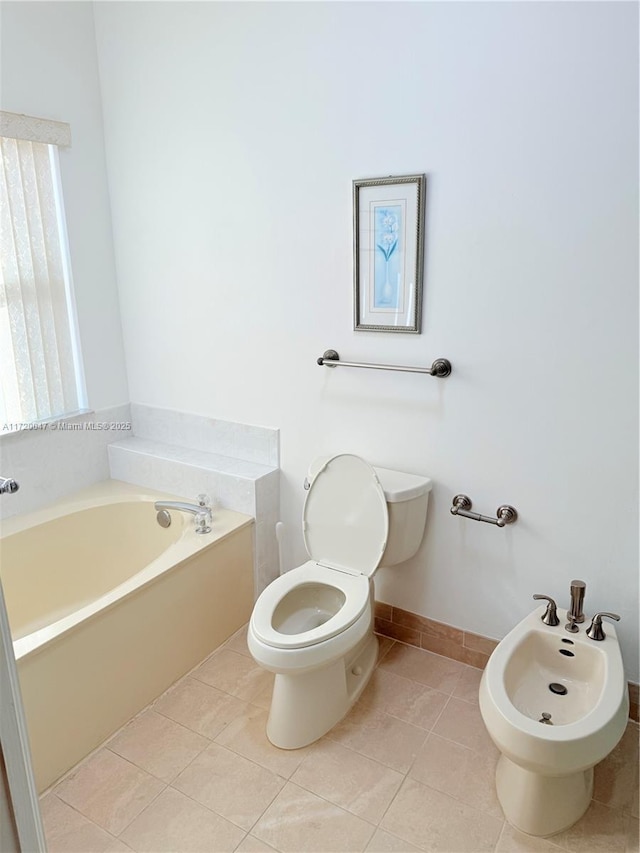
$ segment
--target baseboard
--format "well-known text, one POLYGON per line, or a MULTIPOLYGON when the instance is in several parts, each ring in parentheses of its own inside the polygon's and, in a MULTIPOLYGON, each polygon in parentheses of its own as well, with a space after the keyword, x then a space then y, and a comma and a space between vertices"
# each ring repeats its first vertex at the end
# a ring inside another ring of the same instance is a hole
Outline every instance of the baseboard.
MULTIPOLYGON (((453 627, 381 602, 375 602, 375 629, 377 633, 403 643, 436 653, 478 668, 483 669, 498 641, 453 627)), ((639 722, 640 685, 629 681, 630 719, 639 722)))

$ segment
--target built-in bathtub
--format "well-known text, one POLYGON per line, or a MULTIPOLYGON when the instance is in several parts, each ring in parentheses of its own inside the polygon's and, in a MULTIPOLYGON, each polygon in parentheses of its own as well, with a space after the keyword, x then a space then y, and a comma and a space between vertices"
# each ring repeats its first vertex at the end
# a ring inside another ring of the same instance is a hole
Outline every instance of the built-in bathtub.
POLYGON ((253 602, 253 518, 227 510, 215 510, 211 534, 196 534, 192 516, 172 511, 172 525, 165 529, 156 524, 154 501, 173 497, 115 481, 105 481, 47 508, 3 521, 0 543, 0 567, 29 732, 37 788, 43 791, 214 649, 249 619, 253 602))

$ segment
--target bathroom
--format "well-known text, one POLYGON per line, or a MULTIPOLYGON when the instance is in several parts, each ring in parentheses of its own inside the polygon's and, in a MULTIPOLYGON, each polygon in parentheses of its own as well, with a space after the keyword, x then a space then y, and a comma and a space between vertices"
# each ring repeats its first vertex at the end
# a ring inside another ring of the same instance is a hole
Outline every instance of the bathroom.
MULTIPOLYGON (((535 605, 532 594, 551 594, 566 609, 571 579, 586 580, 585 612, 615 611, 628 681, 638 684, 638 616, 637 5, 632 3, 216 3, 1 3, 1 109, 70 123, 73 143, 60 157, 88 405, 100 421, 124 421, 166 410, 279 432, 279 518, 285 523, 284 559, 287 569, 306 560, 300 522, 308 464, 317 455, 351 451, 377 465, 427 476, 433 483, 424 541, 417 555, 401 569, 382 569, 376 577, 376 599, 384 605, 455 628, 471 637, 501 640, 535 605), (426 173, 423 317, 420 335, 353 330, 352 180, 426 173), (452 375, 442 380, 415 374, 319 367, 316 360, 331 347, 346 361, 426 366, 441 356, 452 361, 452 375), (516 507, 519 521, 504 529, 451 516, 452 497, 461 492, 472 497, 474 510, 491 516, 502 503, 516 507)), ((29 511, 108 477, 107 434, 71 433, 58 437, 34 433, 0 437, 1 475, 17 477, 21 491, 0 498, 3 515, 29 511)), ((637 813, 606 802, 594 811, 610 818, 617 834, 592 841, 592 849, 625 850, 637 829, 637 813)), ((520 849, 590 848, 575 836, 520 849)), ((265 539, 264 567, 277 572, 275 542, 265 539)), ((404 850, 430 848, 406 837, 404 850)), ((246 441, 246 428, 236 428, 234 442, 246 441)), ((177 494, 193 501, 200 488, 177 494)))

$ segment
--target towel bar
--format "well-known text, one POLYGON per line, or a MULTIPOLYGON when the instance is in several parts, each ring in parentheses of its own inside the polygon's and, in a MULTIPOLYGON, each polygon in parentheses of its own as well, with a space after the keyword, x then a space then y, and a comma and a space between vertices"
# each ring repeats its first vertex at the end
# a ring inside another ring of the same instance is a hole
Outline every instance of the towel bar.
POLYGON ((342 366, 357 368, 367 368, 394 371, 417 373, 435 376, 439 378, 443 378, 451 374, 452 370, 450 361, 444 358, 436 359, 431 366, 426 368, 419 367, 379 364, 375 363, 360 363, 341 361, 339 355, 335 350, 329 349, 324 352, 323 356, 317 359, 317 364, 321 366, 333 367, 342 366))

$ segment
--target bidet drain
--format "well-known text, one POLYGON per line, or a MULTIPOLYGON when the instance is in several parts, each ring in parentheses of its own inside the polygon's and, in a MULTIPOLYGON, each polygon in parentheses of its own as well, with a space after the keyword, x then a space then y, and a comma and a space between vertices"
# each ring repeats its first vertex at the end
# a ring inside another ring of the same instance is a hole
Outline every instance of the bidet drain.
POLYGON ((566 687, 562 684, 553 682, 548 685, 549 690, 553 693, 557 695, 566 695, 568 691, 566 687))

